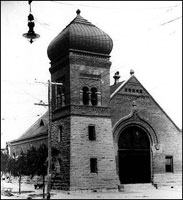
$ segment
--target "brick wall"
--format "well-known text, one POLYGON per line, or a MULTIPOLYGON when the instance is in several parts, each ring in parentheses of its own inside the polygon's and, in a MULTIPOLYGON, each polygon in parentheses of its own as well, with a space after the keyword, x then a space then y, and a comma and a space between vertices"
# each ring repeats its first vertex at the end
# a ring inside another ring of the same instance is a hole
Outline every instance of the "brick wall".
POLYGON ((105 188, 112 189, 116 189, 119 182, 116 172, 116 168, 115 161, 113 141, 111 127, 111 120, 108 118, 99 118, 72 116, 71 119, 71 145, 70 176, 71 176, 70 183, 71 190, 86 189, 101 189, 105 188), (96 141, 90 141, 88 137, 88 125, 92 124, 95 125, 96 131, 96 141), (97 158, 98 168, 98 173, 90 173, 90 158, 97 158))
POLYGON ((64 118, 57 121, 53 122, 52 131, 52 145, 60 151, 59 157, 62 161, 61 171, 58 173, 53 172, 52 177, 52 189, 75 190, 102 189, 117 189, 117 184, 119 184, 118 178, 116 172, 116 168, 113 142, 111 126, 111 122, 110 118, 85 117, 79 116, 73 116, 64 118), (92 125, 90 124, 95 125, 96 131, 96 141, 89 141, 88 134, 88 125, 92 125), (92 157, 97 158, 98 164, 98 173, 90 173, 90 158, 92 157), (59 144, 58 139, 58 128, 59 124, 63 126, 63 139, 59 144))
POLYGON ((52 188, 54 189, 69 190, 70 184, 70 117, 67 117, 53 122, 51 132, 51 146, 55 148, 60 152, 56 159, 61 159, 60 168, 60 172, 52 172, 52 188), (59 143, 58 136, 59 138, 59 128, 60 124, 62 127, 62 139, 59 143))
POLYGON ((173 156, 173 163, 174 173, 178 173, 182 171, 182 133, 178 130, 176 126, 170 119, 147 93, 144 90, 144 93, 140 95, 130 94, 125 93, 123 88, 117 95, 113 97, 110 103, 111 107, 112 125, 114 126, 117 121, 126 116, 129 115, 132 109, 132 103, 135 99, 138 111, 141 117, 152 126, 157 136, 159 141, 160 149, 153 151, 153 173, 156 174, 161 173, 165 173, 165 155, 169 155, 173 156))
POLYGON ((105 107, 109 105, 110 87, 109 71, 111 64, 111 63, 108 58, 100 58, 93 56, 79 55, 75 53, 71 53, 70 56, 70 89, 71 91, 70 96, 71 100, 71 104, 77 105, 80 104, 80 91, 84 85, 90 88, 94 87, 98 88, 96 90, 101 92, 102 106, 105 107))

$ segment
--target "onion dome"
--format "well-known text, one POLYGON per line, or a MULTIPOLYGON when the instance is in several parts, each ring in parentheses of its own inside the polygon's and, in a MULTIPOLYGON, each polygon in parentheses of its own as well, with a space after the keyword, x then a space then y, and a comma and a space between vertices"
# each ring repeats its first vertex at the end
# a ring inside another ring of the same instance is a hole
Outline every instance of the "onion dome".
POLYGON ((90 53, 106 56, 110 56, 109 55, 112 49, 113 45, 112 39, 109 36, 109 35, 104 32, 91 23, 89 22, 81 16, 80 15, 80 10, 76 10, 77 15, 74 19, 70 24, 66 26, 66 28, 53 39, 49 45, 47 51, 48 56, 51 61, 55 61, 66 55, 68 55, 69 51, 75 50, 76 51, 90 53))

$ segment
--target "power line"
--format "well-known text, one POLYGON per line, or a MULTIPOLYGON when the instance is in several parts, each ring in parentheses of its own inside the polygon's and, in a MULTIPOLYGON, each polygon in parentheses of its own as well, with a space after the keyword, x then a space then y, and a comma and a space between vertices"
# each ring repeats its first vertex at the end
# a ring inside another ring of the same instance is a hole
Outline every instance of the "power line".
POLYGON ((125 6, 118 8, 120 7, 110 7, 98 6, 94 6, 83 4, 79 4, 65 3, 58 1, 60 2, 54 1, 50 1, 50 2, 63 5, 76 6, 80 6, 92 8, 108 9, 110 10, 113 9, 118 10, 123 9, 127 10, 125 9, 142 9, 144 10, 148 9, 146 10, 153 9, 167 9, 177 7, 182 5, 181 3, 179 4, 169 6, 161 7, 135 7, 135 8, 131 6, 130 7, 130 8, 129 7, 125 7, 125 6))
POLYGON ((24 82, 13 80, 9 80, 5 79, 7 80, 4 79, 0 81, 11 83, 12 81, 13 83, 11 84, 23 84, 34 85, 36 83, 32 82, 24 82))
POLYGON ((75 4, 69 3, 65 3, 58 1, 60 2, 54 1, 50 1, 50 2, 64 5, 75 6, 80 6, 94 8, 101 8, 99 9, 103 8, 101 9, 107 9, 105 7, 101 6, 92 6, 81 4, 75 4))
MULTIPOLYGON (((37 19, 38 20, 34 20, 36 21, 43 27, 46 29, 54 32, 56 33, 58 32, 54 29, 48 28, 49 24, 43 22, 39 22, 41 21, 37 19)), ((161 9, 175 8, 181 5, 182 4, 176 4, 178 5, 163 7, 158 8, 161 9)), ((182 16, 181 17, 177 17, 177 18, 161 24, 161 26, 162 26, 177 20, 181 18, 182 16)), ((51 2, 61 4, 66 4, 64 3, 51 1, 51 2)), ((96 36, 89 36, 91 38, 96 36)), ((73 4, 67 4, 70 5, 75 5, 73 4)), ((101 34, 100 36, 103 37, 101 36, 105 36, 101 34)), ((118 26, 120 25, 122 24, 118 24, 118 26)), ((116 25, 117 20, 115 23, 116 25)), ((110 7, 109 9, 111 9, 110 7)), ((118 7, 117 9, 119 9, 118 7)), ((78 37, 80 37, 79 35, 78 37)), ((158 18, 159 20, 159 17, 158 18)))
MULTIPOLYGON (((14 81, 10 80, 1 80, 7 82, 11 84, 17 83, 18 84, 23 84, 34 85, 38 83, 42 84, 46 86, 47 86, 48 83, 43 81, 38 81, 35 79, 36 82, 20 82, 13 80, 14 81)), ((120 66, 116 68, 109 72, 104 72, 100 74, 104 77, 110 75, 108 76, 112 75, 112 73, 116 71, 116 70, 120 68, 124 68, 125 66, 122 67, 120 66)), ((34 96, 26 91, 23 91, 23 93, 17 92, 15 93, 23 94, 21 95, 26 94, 31 96, 35 99, 40 100, 42 100, 34 96)), ((73 87, 72 87, 70 91, 72 92, 76 90, 80 89, 80 86, 75 86, 73 87)), ((96 81, 93 80, 89 80, 88 83, 89 84, 91 84, 96 81)), ((103 86, 105 86, 104 84, 103 86)))
POLYGON ((36 22, 43 27, 48 30, 52 31, 56 33, 57 31, 47 27, 50 27, 50 25, 46 23, 42 22, 41 22, 36 18, 35 17, 35 22, 36 22))
POLYGON ((35 114, 34 116, 30 116, 29 114, 29 116, 25 115, 20 117, 21 116, 16 117, 18 116, 14 117, 2 117, 2 119, 0 120, 5 121, 11 121, 9 120, 14 121, 14 120, 17 121, 15 120, 27 119, 31 119, 36 117, 40 117, 44 114, 40 113, 42 114, 35 114))
MULTIPOLYGON (((24 115, 23 117, 22 114, 20 118, 20 116, 18 117, 14 117, 8 118, 10 117, 6 118, 8 117, 2 117, 1 121, 2 120, 19 120, 17 118, 21 119, 22 118, 30 118, 30 119, 34 117, 39 117, 43 114, 36 114, 36 116, 32 116, 28 115, 30 116, 24 115)), ((148 92, 149 93, 158 88, 162 86, 164 83, 162 83, 156 86, 154 86, 149 90, 147 90, 148 92)), ((136 100, 141 97, 139 96, 133 96, 135 97, 131 99, 134 100, 136 100)), ((47 109, 47 105, 45 105, 46 111, 47 109)), ((43 105, 42 103, 41 105, 43 105)))
POLYGON ((169 21, 162 24, 160 25, 163 26, 170 23, 175 21, 183 17, 181 16, 174 19, 170 20, 169 21))

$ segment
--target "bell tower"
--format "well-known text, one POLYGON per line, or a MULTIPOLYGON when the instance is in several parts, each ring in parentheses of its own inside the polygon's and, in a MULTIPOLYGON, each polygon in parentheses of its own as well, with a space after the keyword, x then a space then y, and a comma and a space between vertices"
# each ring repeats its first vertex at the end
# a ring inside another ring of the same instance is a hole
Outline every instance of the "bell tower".
POLYGON ((53 169, 52 174, 52 184, 54 189, 71 190, 96 190, 117 189, 117 185, 119 181, 116 171, 116 166, 112 132, 112 128, 109 103, 110 99, 110 69, 111 63, 109 59, 113 44, 112 39, 104 32, 85 19, 80 14, 80 10, 77 10, 77 15, 63 31, 49 44, 47 52, 51 63, 50 71, 51 75, 51 81, 63 83, 63 86, 52 86, 52 122, 51 143, 52 147, 56 148, 59 152, 56 157, 60 169, 53 169))

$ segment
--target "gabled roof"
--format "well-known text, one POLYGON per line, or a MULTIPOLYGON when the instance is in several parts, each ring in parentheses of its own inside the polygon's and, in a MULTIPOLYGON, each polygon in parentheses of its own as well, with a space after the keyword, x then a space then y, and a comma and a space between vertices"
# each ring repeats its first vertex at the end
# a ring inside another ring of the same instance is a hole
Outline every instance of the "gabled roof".
POLYGON ((114 99, 114 96, 118 94, 118 92, 119 92, 124 88, 127 83, 128 83, 133 79, 135 79, 136 83, 137 81, 138 83, 145 92, 154 102, 159 108, 166 116, 174 125, 178 130, 179 131, 181 131, 179 128, 168 115, 155 100, 150 94, 143 86, 133 74, 130 78, 125 81, 121 82, 121 84, 119 84, 117 88, 116 86, 114 91, 112 91, 110 98, 111 101, 113 97, 114 99))
POLYGON ((112 99, 118 92, 119 91, 120 91, 123 86, 131 79, 131 76, 128 80, 120 82, 120 84, 118 84, 111 86, 111 92, 110 99, 112 99))
POLYGON ((18 138, 12 141, 11 142, 11 143, 14 142, 30 138, 43 134, 47 133, 48 128, 48 124, 49 118, 48 111, 44 114, 43 115, 43 116, 38 119, 31 127, 27 130, 18 138))
POLYGON ((125 81, 121 81, 123 82, 120 82, 116 84, 110 86, 110 94, 112 94, 115 90, 116 92, 116 89, 125 81))

